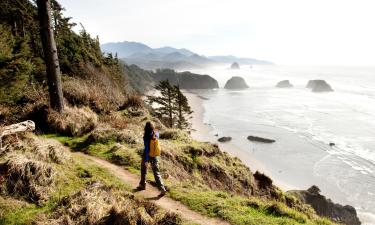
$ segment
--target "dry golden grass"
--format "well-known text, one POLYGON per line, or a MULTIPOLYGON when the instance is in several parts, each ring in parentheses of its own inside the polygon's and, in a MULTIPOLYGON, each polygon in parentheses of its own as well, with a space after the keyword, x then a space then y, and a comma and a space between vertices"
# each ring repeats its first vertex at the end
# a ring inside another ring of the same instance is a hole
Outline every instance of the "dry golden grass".
POLYGON ((7 145, 7 149, 0 157, 0 193, 5 194, 5 196, 13 196, 17 198, 25 199, 33 203, 40 204, 48 199, 50 194, 54 188, 54 179, 56 172, 54 168, 53 163, 63 164, 70 161, 70 155, 62 145, 62 144, 54 140, 40 139, 31 134, 24 135, 21 135, 17 141, 9 137, 6 138, 7 145))
POLYGON ((45 163, 28 157, 24 155, 15 154, 8 157, 7 161, 1 164, 0 167, 2 171, 1 175, 5 180, 4 185, 2 188, 7 194, 14 196, 23 196, 32 202, 37 203, 47 200, 48 196, 48 193, 52 187, 54 171, 52 167, 45 163))
POLYGON ((59 164, 63 164, 71 160, 71 158, 68 150, 63 146, 58 141, 49 139, 42 139, 34 137, 31 137, 30 143, 31 142, 32 142, 31 146, 33 146, 30 150, 34 155, 35 153, 35 157, 45 162, 51 162, 59 164))
POLYGON ((125 129, 129 123, 130 121, 131 120, 118 112, 112 112, 112 113, 105 115, 101 116, 100 118, 100 122, 104 124, 108 125, 114 128, 121 129, 125 129))
POLYGON ((106 76, 104 76, 99 79, 94 78, 86 80, 75 78, 70 78, 65 80, 63 87, 64 92, 64 96, 69 103, 75 106, 88 106, 98 113, 105 112, 109 112, 117 109, 124 104, 126 98, 124 93, 118 88, 114 85, 110 84, 112 81, 106 79, 106 76))
POLYGON ((92 183, 87 188, 76 193, 61 201, 54 213, 47 218, 42 219, 35 224, 85 224, 89 225, 94 224, 141 224, 145 225, 168 224, 180 224, 181 220, 177 215, 165 212, 152 203, 135 199, 131 193, 124 191, 98 183, 92 183))
POLYGON ((128 96, 123 106, 121 107, 122 109, 131 108, 137 109, 145 107, 144 106, 144 102, 141 96, 137 94, 133 94, 133 95, 128 96))
POLYGON ((5 118, 9 117, 11 113, 11 112, 10 108, 4 105, 0 104, 0 129, 1 127, 1 122, 5 120, 5 118))
POLYGON ((50 130, 64 135, 71 136, 80 136, 94 130, 98 123, 98 117, 90 108, 86 107, 81 108, 73 107, 66 107, 64 112, 61 114, 51 110, 50 109, 48 117, 47 122, 49 126, 50 130))

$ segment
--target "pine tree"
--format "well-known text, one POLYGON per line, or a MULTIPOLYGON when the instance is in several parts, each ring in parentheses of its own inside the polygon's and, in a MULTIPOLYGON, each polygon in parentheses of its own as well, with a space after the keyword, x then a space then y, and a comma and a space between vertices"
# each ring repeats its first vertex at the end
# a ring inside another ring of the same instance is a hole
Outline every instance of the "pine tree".
POLYGON ((160 81, 160 83, 159 84, 155 86, 155 89, 159 91, 161 96, 148 96, 148 99, 151 104, 156 103, 160 106, 154 109, 158 117, 166 121, 168 127, 173 128, 175 115, 174 110, 174 104, 176 93, 175 87, 170 84, 168 80, 164 80, 166 81, 160 81))
POLYGON ((175 106, 177 117, 177 121, 176 121, 178 129, 188 129, 188 131, 191 127, 191 124, 188 120, 192 118, 191 115, 193 112, 191 109, 191 108, 188 103, 188 100, 185 95, 183 95, 180 89, 179 85, 175 86, 174 86, 176 94, 175 102, 175 106))
POLYGON ((160 81, 160 83, 154 88, 160 92, 160 96, 148 96, 149 103, 157 103, 158 107, 154 109, 157 115, 161 120, 165 122, 167 126, 171 128, 176 127, 180 129, 191 129, 191 124, 187 121, 190 119, 193 112, 189 106, 187 98, 183 94, 180 89, 178 85, 176 86, 171 85, 168 80, 160 81))
POLYGON ((54 34, 51 25, 52 25, 51 18, 51 5, 50 0, 37 0, 38 11, 38 15, 40 24, 40 32, 42 43, 47 72, 47 81, 49 89, 50 103, 51 107, 57 111, 61 113, 64 109, 63 98, 62 86, 60 70, 59 62, 57 52, 56 43, 54 38, 54 34))

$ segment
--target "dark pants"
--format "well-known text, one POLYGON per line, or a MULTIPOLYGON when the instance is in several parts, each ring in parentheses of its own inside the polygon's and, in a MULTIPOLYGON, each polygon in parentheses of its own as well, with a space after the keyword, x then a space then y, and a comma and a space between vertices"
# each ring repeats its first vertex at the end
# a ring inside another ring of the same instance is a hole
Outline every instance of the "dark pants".
POLYGON ((151 165, 153 172, 155 181, 159 189, 165 191, 165 187, 162 180, 158 164, 158 160, 157 157, 150 157, 149 160, 149 162, 145 162, 143 158, 141 164, 141 177, 140 186, 145 187, 146 185, 146 181, 147 167, 148 163, 151 163, 151 165))

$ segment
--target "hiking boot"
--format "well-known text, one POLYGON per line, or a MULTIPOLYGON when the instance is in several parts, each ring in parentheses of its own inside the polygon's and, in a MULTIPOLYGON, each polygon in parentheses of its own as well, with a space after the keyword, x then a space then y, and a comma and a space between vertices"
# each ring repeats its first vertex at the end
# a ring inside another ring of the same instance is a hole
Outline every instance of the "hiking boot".
POLYGON ((146 190, 146 187, 145 186, 139 185, 136 189, 137 191, 141 191, 146 190))
POLYGON ((162 191, 161 189, 160 195, 159 193, 158 197, 162 197, 165 196, 165 195, 167 191, 164 189, 162 191))

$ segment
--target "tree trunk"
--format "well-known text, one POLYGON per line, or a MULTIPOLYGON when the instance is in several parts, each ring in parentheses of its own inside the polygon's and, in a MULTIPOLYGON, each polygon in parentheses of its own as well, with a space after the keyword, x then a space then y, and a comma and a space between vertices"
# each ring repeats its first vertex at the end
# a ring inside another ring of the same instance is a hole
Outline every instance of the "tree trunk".
POLYGON ((182 109, 181 92, 180 94, 179 86, 178 88, 178 107, 179 119, 178 123, 179 125, 179 129, 182 129, 183 128, 182 125, 183 116, 182 109))
POLYGON ((38 11, 38 15, 40 24, 40 32, 42 43, 46 67, 48 87, 49 87, 50 104, 52 108, 61 113, 64 109, 62 87, 60 70, 58 58, 56 45, 53 31, 51 25, 51 9, 50 0, 37 0, 38 11))
POLYGON ((172 106, 173 108, 172 103, 172 98, 171 94, 172 96, 171 90, 168 90, 168 96, 169 112, 169 118, 170 128, 173 128, 173 117, 172 106))

